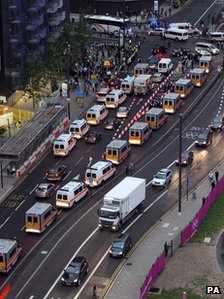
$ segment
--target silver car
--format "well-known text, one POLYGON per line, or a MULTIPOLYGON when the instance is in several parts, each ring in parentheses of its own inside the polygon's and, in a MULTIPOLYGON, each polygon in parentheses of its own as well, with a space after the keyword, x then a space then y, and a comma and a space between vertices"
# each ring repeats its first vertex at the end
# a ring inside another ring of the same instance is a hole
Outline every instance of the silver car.
POLYGON ((117 110, 116 117, 119 118, 126 118, 128 116, 129 112, 129 108, 127 107, 121 106, 123 107, 119 107, 118 112, 117 110))
POLYGON ((35 191, 35 196, 38 197, 45 198, 49 198, 55 191, 55 184, 47 183, 42 183, 38 185, 35 191))
POLYGON ((152 187, 156 187, 156 186, 165 188, 166 185, 171 182, 172 177, 172 173, 171 169, 165 168, 162 169, 156 173, 157 174, 153 176, 152 185, 152 187))

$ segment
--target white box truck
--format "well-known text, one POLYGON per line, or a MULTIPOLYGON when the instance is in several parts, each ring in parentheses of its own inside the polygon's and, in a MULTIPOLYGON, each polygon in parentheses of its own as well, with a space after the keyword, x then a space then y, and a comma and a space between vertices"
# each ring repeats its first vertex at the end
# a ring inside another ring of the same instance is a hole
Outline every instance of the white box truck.
POLYGON ((126 177, 117 185, 106 194, 103 199, 103 206, 99 209, 98 213, 99 217, 99 228, 108 228, 112 230, 118 230, 134 213, 138 212, 139 208, 145 199, 146 191, 146 180, 141 178, 131 177, 126 177))

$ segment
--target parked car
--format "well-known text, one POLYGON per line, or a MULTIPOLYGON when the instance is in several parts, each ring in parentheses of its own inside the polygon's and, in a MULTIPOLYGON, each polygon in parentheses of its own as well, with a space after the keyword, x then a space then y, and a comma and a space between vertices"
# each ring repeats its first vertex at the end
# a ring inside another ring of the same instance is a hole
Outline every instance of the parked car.
POLYGON ((167 168, 164 168, 160 170, 153 176, 152 185, 152 187, 161 187, 165 188, 165 186, 171 182, 172 177, 172 173, 171 169, 167 168))
POLYGON ((59 165, 55 165, 48 169, 48 171, 46 173, 46 179, 49 180, 53 181, 60 180, 66 176, 68 171, 66 166, 65 165, 61 165, 57 164, 59 165))
POLYGON ((120 126, 121 120, 120 120, 116 118, 111 118, 107 119, 104 123, 104 129, 107 129, 112 130, 118 128, 120 126))
POLYGON ((148 60, 149 68, 152 69, 157 69, 158 67, 158 63, 160 60, 160 58, 154 55, 153 55, 149 57, 148 60))
POLYGON ((160 83, 165 79, 165 75, 162 73, 157 72, 153 74, 152 81, 154 83, 160 83))
POLYGON ((43 183, 39 184, 35 190, 35 195, 36 197, 45 198, 49 198, 55 191, 55 185, 51 183, 43 183))
MULTIPOLYGON (((181 154, 181 165, 186 165, 186 166, 193 162, 193 158, 194 156, 193 151, 189 150, 185 150, 187 151, 183 151, 181 154)), ((179 158, 177 159, 175 160, 177 161, 175 161, 178 166, 179 164, 179 160, 180 162, 179 158)))
POLYGON ((150 28, 148 32, 148 35, 157 36, 161 36, 162 34, 165 30, 163 27, 158 27, 156 28, 150 28))
POLYGON ((119 107, 118 112, 117 110, 116 117, 119 118, 126 118, 128 116, 129 112, 129 108, 127 107, 121 106, 123 107, 119 107))
POLYGON ((199 132, 196 142, 196 146, 207 146, 211 144, 212 144, 212 140, 213 136, 212 131, 211 129, 203 129, 199 132))
POLYGON ((72 261, 64 271, 64 272, 61 278, 61 281, 63 285, 75 285, 79 286, 81 283, 81 282, 87 273, 88 275, 88 263, 85 257, 80 256, 76 256, 72 261))
POLYGON ((202 57, 212 57, 212 54, 205 50, 201 50, 199 49, 196 51, 197 55, 197 59, 200 59, 202 57))
POLYGON ((101 132, 93 131, 89 131, 85 136, 84 140, 85 140, 86 143, 95 144, 102 138, 102 134, 101 132))
POLYGON ((152 107, 154 107, 161 108, 163 105, 163 99, 158 96, 155 96, 151 101, 150 103, 152 107))
POLYGON ((213 131, 222 130, 224 127, 224 117, 220 116, 216 116, 218 117, 215 117, 211 123, 211 128, 213 131))
POLYGON ((181 56, 186 55, 188 54, 188 50, 187 50, 183 48, 178 48, 171 50, 171 52, 170 52, 173 57, 177 57, 181 56))
POLYGON ((112 244, 109 251, 110 256, 117 257, 123 257, 128 253, 132 246, 132 240, 129 234, 124 233, 120 233, 122 234, 119 234, 115 241, 112 244))

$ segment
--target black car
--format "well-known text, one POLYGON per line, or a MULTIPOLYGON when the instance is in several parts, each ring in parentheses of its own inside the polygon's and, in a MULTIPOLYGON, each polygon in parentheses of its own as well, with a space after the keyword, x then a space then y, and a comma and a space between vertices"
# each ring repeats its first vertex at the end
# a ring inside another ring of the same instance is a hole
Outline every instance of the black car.
POLYGON ((79 257, 75 257, 65 270, 61 278, 61 281, 63 285, 78 285, 78 287, 81 283, 81 281, 88 272, 88 263, 85 257, 77 256, 79 257))
POLYGON ((178 48, 171 50, 171 54, 173 57, 177 57, 181 56, 186 55, 188 54, 188 50, 181 48, 178 48))
POLYGON ((66 176, 68 171, 66 166, 64 165, 54 165, 53 167, 49 168, 47 172, 46 173, 46 179, 49 180, 53 181, 60 180, 66 176))
POLYGON ((85 136, 84 140, 85 140, 86 143, 92 143, 90 144, 96 143, 101 139, 102 135, 102 133, 101 132, 93 131, 89 131, 85 136))
POLYGON ((198 137, 196 141, 196 146, 207 146, 211 144, 212 144, 212 136, 213 138, 212 130, 210 129, 204 129, 199 132, 198 137))
POLYGON ((151 102, 151 106, 154 107, 162 108, 161 107, 163 106, 163 102, 162 98, 161 98, 157 96, 153 98, 151 102))
POLYGON ((109 251, 110 256, 117 257, 123 257, 128 253, 132 246, 132 240, 129 234, 121 233, 121 235, 120 233, 114 242, 113 242, 109 251))
POLYGON ((108 130, 112 129, 111 130, 118 128, 120 126, 121 120, 119 119, 114 118, 111 118, 107 119, 104 123, 104 129, 110 129, 108 130))
POLYGON ((211 128, 213 131, 222 130, 224 127, 224 118, 222 116, 218 116, 216 117, 215 117, 211 123, 211 128))
POLYGON ((157 69, 158 67, 158 63, 160 60, 160 58, 154 55, 153 55, 149 57, 148 60, 149 68, 152 69, 157 69))

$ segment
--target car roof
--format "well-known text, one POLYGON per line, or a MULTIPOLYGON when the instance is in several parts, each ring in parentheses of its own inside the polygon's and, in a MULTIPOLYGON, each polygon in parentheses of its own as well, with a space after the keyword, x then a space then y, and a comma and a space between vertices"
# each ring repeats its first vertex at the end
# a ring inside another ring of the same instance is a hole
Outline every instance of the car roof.
POLYGON ((59 165, 55 165, 49 168, 49 170, 51 170, 52 172, 52 170, 56 171, 61 167, 67 167, 65 165, 57 164, 59 165))
POLYGON ((51 185, 48 183, 42 183, 38 185, 38 187, 47 188, 48 185, 51 185))
POLYGON ((117 237, 114 242, 119 241, 124 241, 131 235, 124 233, 120 233, 117 237))
POLYGON ((86 261, 86 258, 82 256, 78 256, 76 257, 72 260, 71 264, 77 264, 75 263, 79 264, 83 262, 84 261, 86 261))
POLYGON ((166 173, 171 170, 167 168, 163 168, 161 169, 157 172, 162 173, 166 173))

